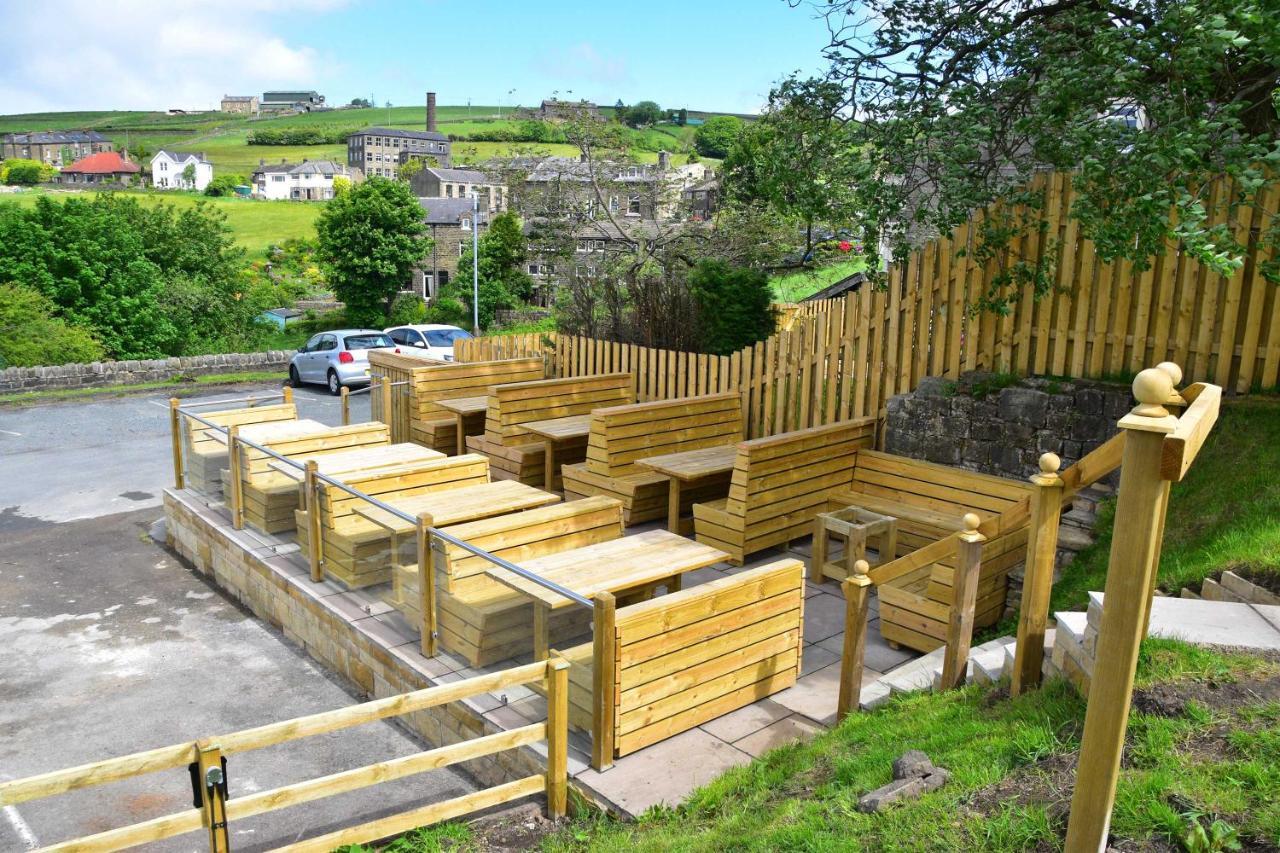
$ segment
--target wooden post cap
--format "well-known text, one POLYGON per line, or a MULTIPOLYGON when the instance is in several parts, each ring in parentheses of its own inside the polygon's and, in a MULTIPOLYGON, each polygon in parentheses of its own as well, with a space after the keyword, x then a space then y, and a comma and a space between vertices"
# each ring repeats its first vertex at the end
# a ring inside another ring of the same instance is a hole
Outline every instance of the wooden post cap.
POLYGON ((970 512, 965 514, 963 517, 963 521, 966 533, 976 533, 980 524, 980 517, 975 513, 970 512))
POLYGON ((1181 384, 1183 377, 1183 371, 1176 363, 1169 361, 1165 361, 1156 365, 1156 369, 1163 371, 1169 375, 1174 386, 1181 384))
POLYGON ((1046 452, 1039 457, 1039 468, 1041 473, 1047 475, 1055 475, 1061 467, 1061 460, 1059 456, 1051 452, 1046 452))
POLYGON ((860 559, 855 562, 853 569, 855 576, 866 576, 869 572, 870 567, 868 561, 860 559))
POLYGON ((1161 418, 1169 415, 1163 404, 1167 402, 1174 389, 1173 377, 1164 370, 1157 368, 1148 368, 1140 372, 1133 381, 1132 392, 1139 404, 1130 414, 1142 417, 1161 418))

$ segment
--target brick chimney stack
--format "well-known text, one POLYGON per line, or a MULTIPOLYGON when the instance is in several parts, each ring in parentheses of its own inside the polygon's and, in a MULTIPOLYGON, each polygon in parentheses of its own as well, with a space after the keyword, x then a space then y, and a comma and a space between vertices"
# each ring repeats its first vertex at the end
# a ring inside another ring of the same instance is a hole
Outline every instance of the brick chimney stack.
POLYGON ((426 92, 426 129, 429 133, 437 131, 436 112, 436 94, 433 92, 426 92))

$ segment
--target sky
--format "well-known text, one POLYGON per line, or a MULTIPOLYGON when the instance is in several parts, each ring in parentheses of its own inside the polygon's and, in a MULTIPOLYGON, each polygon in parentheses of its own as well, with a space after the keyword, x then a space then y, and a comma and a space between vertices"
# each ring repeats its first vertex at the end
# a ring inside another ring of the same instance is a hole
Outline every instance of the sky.
POLYGON ((554 95, 606 104, 654 99, 664 107, 758 113, 772 84, 793 71, 818 72, 827 28, 808 6, 793 8, 783 0, 673 0, 571 2, 564 0, 279 0, 61 0, 54 11, 37 2, 16 4, 6 10, 0 33, 0 114, 73 110, 214 109, 223 94, 261 94, 264 90, 294 88, 319 90, 334 105, 358 96, 398 105, 421 104, 426 90, 437 91, 439 104, 531 105, 554 95))

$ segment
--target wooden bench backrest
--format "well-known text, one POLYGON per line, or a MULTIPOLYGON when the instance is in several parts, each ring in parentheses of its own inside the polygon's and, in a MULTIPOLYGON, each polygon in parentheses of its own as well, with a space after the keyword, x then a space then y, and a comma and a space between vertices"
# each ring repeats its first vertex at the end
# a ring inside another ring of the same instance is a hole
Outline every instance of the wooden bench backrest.
POLYGON ((486 395, 492 385, 541 380, 545 377, 544 361, 538 357, 464 363, 433 363, 413 368, 411 372, 411 394, 415 407, 412 416, 421 419, 452 418, 454 414, 436 406, 435 400, 486 395))
POLYGON ((870 450, 859 452, 853 479, 853 489, 858 492, 959 517, 972 510, 984 519, 1006 511, 1031 494, 1032 486, 1028 483, 870 450))
MULTIPOLYGON (((202 418, 223 427, 242 426, 253 424, 292 420, 297 420, 296 406, 291 402, 271 405, 233 409, 201 414, 202 418)), ((212 434, 218 431, 184 416, 184 434, 187 447, 191 450, 225 452, 226 446, 224 442, 216 440, 212 434)))
MULTIPOLYGON (((390 444, 390 429, 378 421, 331 428, 327 432, 263 442, 262 445, 286 457, 293 457, 311 454, 322 454, 350 450, 355 448, 390 444)), ((277 473, 269 465, 278 460, 249 446, 242 445, 242 469, 248 483, 255 483, 264 476, 269 477, 277 473)))
POLYGON ((739 446, 726 507, 728 513, 746 518, 748 525, 757 519, 805 512, 816 506, 825 506, 830 491, 848 487, 852 479, 858 454, 874 444, 875 418, 863 418, 742 442, 739 446))
POLYGON ((615 373, 596 376, 545 380, 493 386, 489 391, 485 430, 486 440, 507 446, 540 442, 520 426, 527 422, 588 414, 596 409, 636 402, 632 375, 628 373, 615 373))
POLYGON ((607 476, 621 476, 636 473, 652 473, 637 464, 638 460, 653 456, 730 444, 743 439, 740 393, 731 392, 597 409, 593 411, 586 463, 589 472, 607 476))
POLYGON ((803 564, 794 558, 783 560, 617 610, 615 620, 615 733, 617 753, 625 754, 693 727, 793 684, 801 667, 804 589, 803 564))
MULTIPOLYGON (((342 482, 363 493, 387 501, 437 491, 489 482, 488 458, 481 454, 466 455, 427 460, 366 473, 353 474, 341 478, 342 482)), ((367 502, 335 487, 323 486, 321 490, 321 522, 328 527, 337 527, 345 519, 351 516, 356 507, 367 502)))
MULTIPOLYGON (((443 528, 450 534, 514 563, 619 538, 623 535, 623 519, 621 501, 602 497, 592 497, 495 517, 443 528)), ((454 545, 441 541, 434 543, 434 557, 438 582, 451 592, 461 595, 482 591, 506 591, 510 589, 484 574, 495 566, 492 562, 454 545)))

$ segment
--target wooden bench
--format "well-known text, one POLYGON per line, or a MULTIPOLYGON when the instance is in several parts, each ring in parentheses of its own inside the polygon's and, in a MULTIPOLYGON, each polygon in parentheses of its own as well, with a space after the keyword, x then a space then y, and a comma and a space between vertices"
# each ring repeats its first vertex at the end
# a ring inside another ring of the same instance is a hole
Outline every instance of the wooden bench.
POLYGON ((861 418, 739 443, 727 499, 693 505, 695 538, 730 553, 734 562, 740 565, 752 553, 808 535, 815 516, 828 508, 829 493, 847 489, 852 481, 857 454, 873 445, 876 418, 861 418))
MULTIPOLYGON (((566 498, 591 495, 614 497, 623 502, 625 522, 631 525, 668 516, 668 478, 637 463, 650 457, 736 443, 743 438, 740 394, 733 392, 597 409, 592 413, 585 462, 562 466, 566 498)), ((695 502, 717 499, 727 493, 728 476, 682 491, 681 500, 686 510, 695 502)))
MULTIPOLYGON (((485 575, 493 563, 442 540, 433 540, 432 545, 436 581, 439 641, 444 648, 465 658, 471 666, 485 666, 532 650, 533 607, 528 598, 485 575)), ((515 563, 619 538, 623 532, 621 507, 617 501, 595 497, 442 528, 445 532, 515 563)), ((414 624, 421 624, 420 592, 417 564, 396 566, 390 602, 414 624)), ((587 633, 591 614, 583 608, 570 608, 551 617, 552 642, 564 642, 587 633)))
MULTIPOLYGON (((294 529, 294 512, 302 506, 298 478, 289 476, 271 467, 276 458, 241 443, 239 472, 243 520, 253 528, 268 533, 280 533, 294 529)), ((372 422, 338 427, 324 427, 300 429, 296 432, 272 430, 273 435, 264 435, 258 440, 262 427, 245 427, 245 437, 285 457, 302 461, 308 457, 319 457, 355 449, 390 446, 389 428, 383 423, 372 422)), ((238 475, 229 471, 228 477, 238 475)))
POLYGON ((672 736, 792 686, 799 676, 803 644, 804 565, 796 559, 782 560, 613 611, 612 598, 597 597, 592 642, 560 652, 570 663, 570 723, 593 734, 593 766, 603 770, 617 758, 672 736))
MULTIPOLYGON (((490 459, 494 478, 513 479, 540 487, 546 484, 544 443, 521 425, 528 423, 588 414, 599 408, 634 403, 633 376, 627 372, 595 376, 494 385, 489 392, 484 435, 467 438, 468 451, 485 453, 490 459)), ((586 438, 560 444, 557 449, 561 462, 572 464, 585 458, 586 438)), ((560 489, 560 477, 553 477, 553 486, 560 489)))
MULTIPOLYGON (((490 387, 496 384, 541 380, 546 376, 543 358, 533 357, 463 363, 435 361, 409 355, 372 351, 369 356, 373 373, 404 384, 389 388, 387 419, 391 426, 394 441, 412 441, 447 454, 454 454, 457 444, 455 415, 434 405, 436 400, 487 394, 490 387)), ((478 418, 473 426, 477 433, 483 430, 483 418, 478 418)))
MULTIPOLYGON (((386 527, 355 514, 354 509, 362 500, 338 488, 321 483, 319 489, 319 518, 322 564, 325 573, 350 588, 360 588, 390 580, 392 562, 410 562, 417 558, 411 551, 417 546, 410 536, 400 544, 405 553, 391 555, 391 534, 386 527)), ((482 456, 469 454, 461 456, 438 458, 396 467, 344 476, 341 481, 359 491, 384 501, 489 482, 488 461, 482 456)), ((311 531, 309 509, 295 511, 298 542, 304 552, 310 552, 311 531)))
MULTIPOLYGON (((886 559, 907 561, 921 549, 964 529, 963 516, 972 511, 983 522, 988 541, 983 544, 974 627, 988 627, 1000 619, 1005 605, 1008 573, 1025 559, 1028 530, 1024 522, 1005 526, 991 523, 1029 497, 1034 487, 1027 483, 869 450, 859 451, 851 486, 830 495, 830 507, 857 506, 897 519, 897 550, 886 559)), ((927 560, 877 587, 880 603, 880 631, 889 643, 927 652, 945 644, 954 581, 955 551, 947 548, 938 561, 927 560)))
MULTIPOLYGON (((223 488, 221 472, 229 466, 225 434, 184 416, 182 432, 185 485, 211 497, 221 497, 223 488)), ((279 404, 224 410, 200 414, 202 418, 223 427, 243 426, 297 420, 297 413, 295 404, 287 402, 279 404)))

